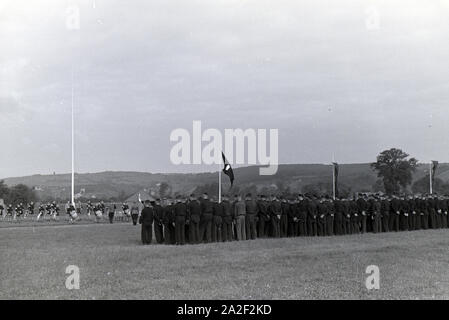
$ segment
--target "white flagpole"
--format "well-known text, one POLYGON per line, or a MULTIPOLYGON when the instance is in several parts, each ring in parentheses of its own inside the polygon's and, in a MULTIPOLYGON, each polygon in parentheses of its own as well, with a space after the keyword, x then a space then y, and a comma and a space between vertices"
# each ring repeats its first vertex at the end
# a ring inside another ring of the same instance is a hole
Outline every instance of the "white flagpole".
POLYGON ((335 181, 335 166, 334 164, 332 165, 333 171, 333 200, 337 199, 336 198, 336 194, 335 181))
POLYGON ((221 198, 222 194, 221 190, 222 186, 221 183, 222 185, 221 180, 221 164, 219 164, 219 180, 218 185, 219 183, 219 189, 218 194, 219 192, 218 199, 218 203, 221 203, 221 198))
POLYGON ((335 167, 334 162, 335 164, 335 157, 333 153, 332 158, 332 164, 333 180, 333 200, 337 199, 336 198, 336 194, 335 177, 335 167))
POLYGON ((75 206, 74 197, 74 96, 73 77, 73 68, 72 70, 72 78, 71 103, 72 123, 72 133, 71 137, 72 141, 72 163, 71 182, 71 201, 73 206, 75 206))
POLYGON ((432 175, 432 162, 431 160, 429 168, 429 172, 430 188, 430 194, 433 194, 433 190, 432 175))

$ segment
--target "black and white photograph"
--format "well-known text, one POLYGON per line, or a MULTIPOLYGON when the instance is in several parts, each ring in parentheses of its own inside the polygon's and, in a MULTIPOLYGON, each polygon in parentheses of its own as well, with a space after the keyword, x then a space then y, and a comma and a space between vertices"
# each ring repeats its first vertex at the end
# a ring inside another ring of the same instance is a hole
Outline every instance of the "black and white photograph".
POLYGON ((165 314, 180 318, 268 318, 280 311, 275 301, 297 302, 315 300, 448 300, 449 292, 449 0, 34 0, 0 0, 0 300, 118 300, 171 301, 175 304, 165 314))

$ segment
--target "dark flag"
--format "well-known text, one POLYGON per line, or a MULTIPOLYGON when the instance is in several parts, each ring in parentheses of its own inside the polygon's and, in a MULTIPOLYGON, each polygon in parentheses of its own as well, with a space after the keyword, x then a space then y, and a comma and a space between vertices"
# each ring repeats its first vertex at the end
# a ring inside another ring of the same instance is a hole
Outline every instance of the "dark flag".
POLYGON ((231 184, 231 188, 233 186, 234 178, 234 174, 231 166, 225 157, 224 153, 222 151, 222 157, 224 165, 223 173, 227 175, 230 179, 231 184))
POLYGON ((334 174, 334 180, 335 196, 338 197, 338 180, 339 168, 338 163, 334 162, 332 162, 333 166, 334 174))
POLYGON ((435 174, 436 171, 438 167, 438 163, 439 165, 438 161, 432 161, 432 185, 433 185, 435 174))

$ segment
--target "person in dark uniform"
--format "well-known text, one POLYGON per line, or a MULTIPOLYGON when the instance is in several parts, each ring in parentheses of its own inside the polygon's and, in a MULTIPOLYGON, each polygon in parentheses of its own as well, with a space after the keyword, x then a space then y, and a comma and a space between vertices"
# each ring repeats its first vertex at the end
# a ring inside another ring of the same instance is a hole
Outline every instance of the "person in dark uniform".
POLYGON ((415 209, 416 213, 415 220, 415 230, 421 230, 422 228, 422 219, 423 213, 421 210, 422 207, 421 202, 421 196, 418 196, 418 194, 415 198, 414 203, 415 201, 415 209))
POLYGON ((209 244, 212 240, 212 230, 213 210, 213 206, 208 197, 208 193, 204 193, 203 196, 202 200, 200 203, 201 212, 200 223, 200 242, 204 241, 209 244))
POLYGON ((287 237, 294 237, 298 236, 298 229, 297 208, 297 203, 296 199, 288 197, 290 198, 287 199, 287 203, 289 207, 287 211, 287 237))
POLYGON ((248 240, 252 240, 256 239, 257 234, 256 225, 256 217, 258 209, 258 207, 256 201, 252 198, 252 194, 250 193, 246 195, 245 203, 246 205, 246 215, 245 219, 246 235, 246 239, 248 240))
POLYGON ((187 205, 188 210, 189 232, 189 239, 190 243, 195 244, 199 243, 200 241, 200 232, 199 228, 201 212, 200 204, 195 195, 191 193, 190 198, 190 200, 187 205))
POLYGON ((436 220, 436 227, 437 229, 442 228, 442 212, 439 207, 439 200, 438 196, 435 195, 433 199, 434 199, 434 204, 436 220))
POLYGON ((357 203, 355 199, 351 199, 353 200, 349 200, 349 211, 350 217, 351 233, 354 234, 359 234, 361 231, 361 218, 359 214, 359 211, 357 203))
POLYGON ((157 243, 160 244, 164 243, 163 230, 163 209, 160 203, 160 199, 158 197, 153 205, 154 215, 154 230, 155 238, 157 243))
POLYGON ((421 206, 420 206, 422 222, 421 227, 422 225, 422 229, 427 230, 429 227, 429 223, 430 219, 429 214, 429 207, 428 198, 425 196, 423 196, 421 200, 421 206))
POLYGON ((298 197, 297 209, 298 227, 298 236, 299 236, 303 237, 308 235, 307 230, 307 224, 308 206, 307 202, 302 194, 301 193, 298 197))
POLYGON ((231 209, 233 220, 233 228, 232 226, 233 236, 234 240, 239 240, 238 237, 238 230, 237 226, 238 222, 237 223, 238 218, 237 214, 236 205, 238 203, 239 199, 239 195, 237 194, 235 194, 233 199, 234 200, 230 201, 231 205, 231 209))
POLYGON ((185 226, 187 214, 187 206, 184 200, 181 196, 177 195, 176 203, 174 207, 175 225, 175 241, 176 245, 184 245, 185 243, 185 226))
POLYGON ((441 210, 442 224, 442 228, 448 228, 448 200, 444 197, 443 196, 439 198, 438 202, 439 210, 441 210))
POLYGON ((409 204, 406 198, 405 197, 401 197, 400 202, 401 206, 400 213, 399 221, 400 225, 400 230, 403 231, 408 231, 409 224, 408 220, 409 214, 409 204))
POLYGON ((343 225, 345 234, 352 234, 351 217, 351 208, 349 203, 349 199, 344 198, 342 200, 343 218, 343 225))
POLYGON ((221 242, 222 240, 222 235, 223 213, 223 209, 222 204, 218 202, 216 198, 213 198, 212 202, 213 208, 212 232, 212 242, 221 242))
POLYGON ((320 236, 325 236, 326 234, 325 230, 326 224, 326 218, 328 214, 328 208, 323 197, 317 203, 317 235, 320 236))
POLYGON ((268 212, 268 203, 265 195, 261 195, 260 199, 257 204, 258 206, 258 236, 259 238, 263 238, 268 237, 268 233, 270 218, 270 216, 268 212))
POLYGON ((393 195, 393 198, 391 199, 390 206, 390 219, 389 230, 398 232, 399 230, 399 219, 401 211, 401 203, 397 196, 393 195))
POLYGON ((445 202, 444 209, 444 214, 446 217, 446 228, 449 228, 449 214, 448 216, 449 212, 449 196, 445 196, 447 197, 444 197, 445 202))
POLYGON ((425 230, 424 221, 424 211, 426 211, 426 205, 425 200, 423 195, 421 195, 416 201, 416 207, 418 218, 417 222, 418 228, 418 230, 425 230))
POLYGON ((390 211, 390 201, 384 196, 382 196, 380 200, 381 206, 381 211, 382 227, 382 231, 385 232, 389 232, 390 211))
POLYGON ((280 196, 281 208, 280 230, 280 236, 283 237, 287 237, 288 233, 288 221, 290 213, 290 205, 288 201, 285 196, 280 196))
POLYGON ((228 241, 233 241, 232 222, 233 221, 231 205, 229 201, 229 197, 226 195, 223 196, 223 200, 221 203, 223 217, 222 215, 222 241, 226 242, 228 241))
POLYGON ((358 199, 356 200, 357 206, 357 210, 360 216, 360 223, 361 225, 360 230, 362 234, 367 232, 367 218, 368 206, 366 194, 363 194, 359 193, 358 195, 358 199))
POLYGON ((297 237, 299 234, 299 219, 298 201, 295 199, 289 198, 288 201, 289 209, 288 207, 287 218, 287 236, 290 237, 297 237))
POLYGON ((343 208, 342 201, 338 198, 336 198, 335 202, 334 200, 335 217, 334 221, 335 233, 337 235, 342 235, 344 234, 343 225, 343 208))
POLYGON ((408 229, 409 231, 413 231, 416 230, 416 202, 414 197, 413 196, 409 196, 408 199, 409 217, 408 224, 409 222, 408 229))
POLYGON ((437 220, 435 207, 436 207, 434 198, 431 194, 428 198, 427 202, 428 204, 428 209, 430 221, 430 228, 435 229, 437 228, 437 220))
POLYGON ((280 212, 282 211, 281 207, 281 203, 278 198, 274 195, 271 196, 271 201, 268 208, 269 209, 268 211, 270 215, 271 226, 272 232, 272 237, 277 238, 281 237, 280 236, 280 221, 282 213, 280 212))
POLYGON ((370 213, 372 217, 372 228, 374 233, 379 233, 382 231, 381 222, 381 203, 377 197, 373 197, 370 203, 369 207, 370 213))
POLYGON ((306 199, 307 207, 307 232, 308 236, 317 236, 317 214, 318 216, 317 207, 315 200, 311 198, 306 196, 307 200, 306 199))
POLYGON ((165 244, 175 244, 176 240, 175 239, 174 216, 172 201, 171 199, 170 199, 163 199, 163 213, 164 235, 164 240, 165 244))
POLYGON ((334 224, 335 210, 334 203, 332 199, 328 197, 325 203, 328 208, 328 214, 326 218, 326 235, 329 236, 333 236, 334 234, 334 224))
POLYGON ((246 235, 246 222, 245 224, 246 216, 246 204, 244 200, 243 201, 242 196, 238 195, 237 198, 236 202, 234 204, 234 215, 236 223, 235 222, 236 228, 236 240, 239 241, 243 241, 247 240, 246 235))
POLYGON ((152 232, 153 226, 154 212, 153 208, 152 208, 149 200, 145 200, 144 203, 144 207, 142 211, 139 219, 139 223, 140 223, 142 227, 141 232, 141 239, 143 244, 146 245, 151 244, 152 240, 152 232))

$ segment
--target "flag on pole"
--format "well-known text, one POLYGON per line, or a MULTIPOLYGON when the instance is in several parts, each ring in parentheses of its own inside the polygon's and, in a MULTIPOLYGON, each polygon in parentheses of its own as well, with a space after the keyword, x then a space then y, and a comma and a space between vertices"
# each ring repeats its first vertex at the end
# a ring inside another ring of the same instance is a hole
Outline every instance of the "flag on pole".
POLYGON ((222 153, 222 157, 224 165, 223 172, 225 174, 229 177, 231 183, 231 187, 233 186, 234 178, 234 174, 231 166, 227 160, 223 152, 222 153))
POLYGON ((335 196, 338 197, 338 181, 339 167, 338 163, 334 162, 332 162, 333 166, 334 174, 334 184, 335 196))

